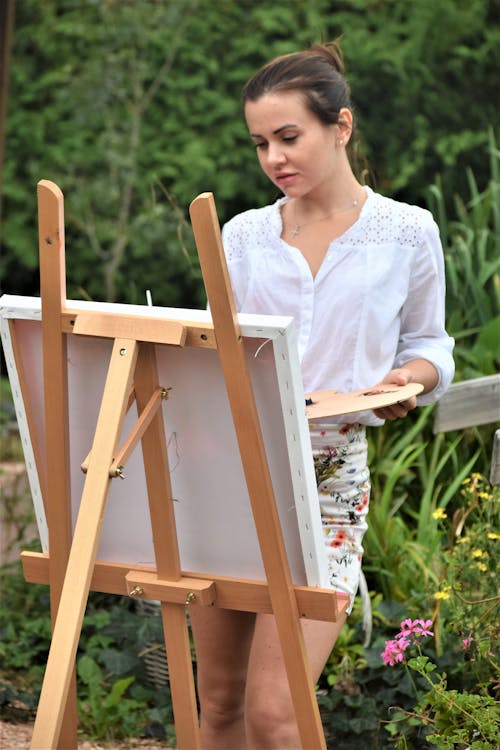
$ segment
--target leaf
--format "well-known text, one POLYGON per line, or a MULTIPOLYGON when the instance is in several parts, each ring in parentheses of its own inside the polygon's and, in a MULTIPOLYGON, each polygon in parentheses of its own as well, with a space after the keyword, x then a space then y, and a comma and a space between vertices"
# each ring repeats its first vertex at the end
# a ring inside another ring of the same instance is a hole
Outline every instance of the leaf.
POLYGON ((114 682, 111 690, 105 698, 103 702, 104 709, 118 706, 125 692, 135 679, 132 675, 131 677, 123 678, 114 682))
POLYGON ((88 686, 102 684, 103 678, 102 671, 94 659, 84 654, 84 655, 79 658, 77 662, 77 673, 81 680, 88 686))

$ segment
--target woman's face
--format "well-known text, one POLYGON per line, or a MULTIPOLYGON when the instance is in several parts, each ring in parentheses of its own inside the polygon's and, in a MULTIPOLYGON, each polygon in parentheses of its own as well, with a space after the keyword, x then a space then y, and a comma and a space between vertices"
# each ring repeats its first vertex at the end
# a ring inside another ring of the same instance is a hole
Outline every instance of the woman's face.
POLYGON ((267 94, 255 101, 247 101, 245 107, 245 115, 250 135, 256 146, 260 164, 264 172, 288 197, 297 198, 307 195, 333 178, 340 151, 337 144, 338 132, 338 125, 325 125, 305 105, 302 95, 298 92, 293 91, 274 94, 267 94))

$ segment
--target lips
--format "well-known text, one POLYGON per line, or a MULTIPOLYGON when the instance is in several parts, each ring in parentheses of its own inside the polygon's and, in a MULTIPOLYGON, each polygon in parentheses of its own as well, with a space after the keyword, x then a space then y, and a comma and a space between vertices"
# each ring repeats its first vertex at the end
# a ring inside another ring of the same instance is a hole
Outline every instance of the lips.
POLYGON ((290 184, 296 177, 298 173, 279 173, 275 175, 275 181, 279 184, 284 186, 290 184))

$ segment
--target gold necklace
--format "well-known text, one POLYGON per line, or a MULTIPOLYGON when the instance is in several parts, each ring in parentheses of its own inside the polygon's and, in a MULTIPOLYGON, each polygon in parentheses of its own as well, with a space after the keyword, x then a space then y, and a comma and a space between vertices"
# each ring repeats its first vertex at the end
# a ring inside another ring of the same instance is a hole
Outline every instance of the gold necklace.
MULTIPOLYGON (((293 238, 295 238, 300 232, 303 227, 313 223, 323 221, 337 214, 345 213, 354 209, 359 205, 359 199, 355 198, 348 207, 342 209, 334 210, 326 215, 318 219, 314 219, 307 222, 300 223, 295 223, 295 226, 290 230, 293 238)), ((295 215, 295 210, 294 212, 294 218, 296 222, 295 215)))

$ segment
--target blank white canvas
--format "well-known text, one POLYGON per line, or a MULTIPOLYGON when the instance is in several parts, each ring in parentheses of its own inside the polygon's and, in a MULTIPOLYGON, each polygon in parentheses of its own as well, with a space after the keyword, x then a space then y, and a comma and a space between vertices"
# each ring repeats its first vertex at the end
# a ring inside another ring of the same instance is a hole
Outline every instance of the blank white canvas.
MULTIPOLYGON (((182 570, 262 580, 265 576, 229 404, 216 350, 156 345, 160 385, 171 389, 163 410, 182 570)), ((293 581, 297 584, 328 587, 327 567, 293 320, 268 316, 240 315, 239 319, 293 581)), ((47 550, 46 520, 33 458, 26 408, 20 388, 12 350, 8 320, 13 318, 23 367, 27 375, 27 398, 31 404, 32 428, 39 437, 43 435, 43 390, 40 299, 5 295, 0 298, 0 321, 3 341, 43 550, 47 550)), ((68 369, 71 497, 74 524, 85 479, 80 466, 91 448, 113 341, 94 337, 68 335, 68 369)), ((100 560, 137 564, 155 564, 141 449, 139 445, 124 469, 125 480, 112 480, 98 556, 100 560)), ((67 301, 68 310, 108 312, 189 321, 211 322, 210 314, 205 311, 67 301)), ((126 418, 123 437, 127 435, 138 415, 134 404, 126 418)))

